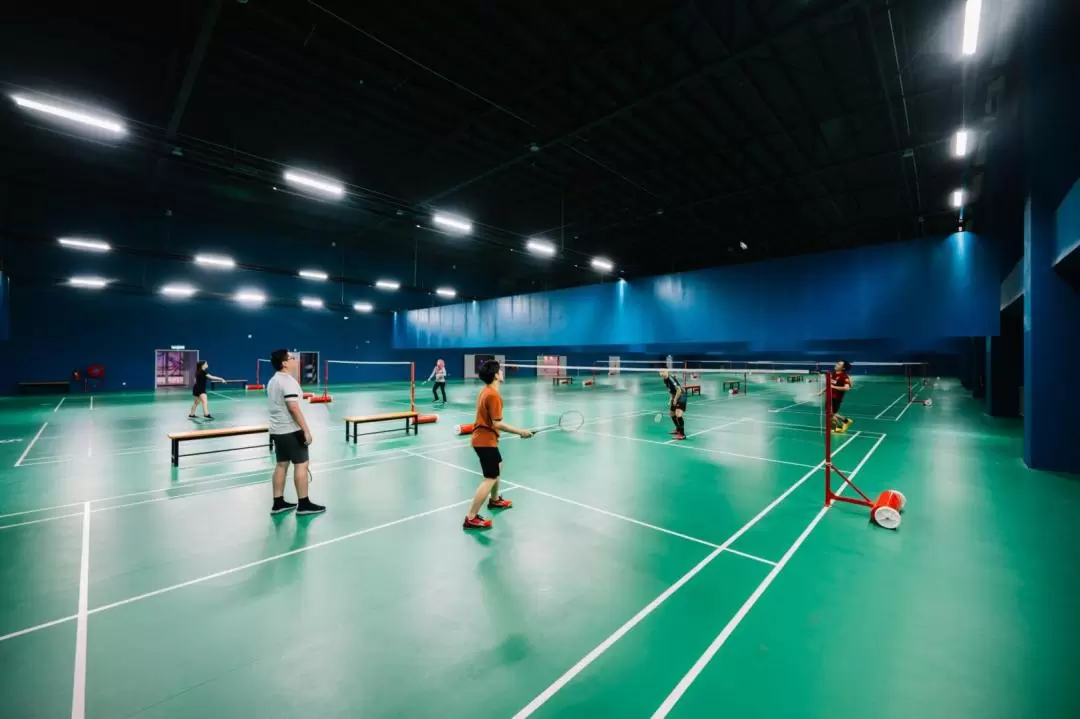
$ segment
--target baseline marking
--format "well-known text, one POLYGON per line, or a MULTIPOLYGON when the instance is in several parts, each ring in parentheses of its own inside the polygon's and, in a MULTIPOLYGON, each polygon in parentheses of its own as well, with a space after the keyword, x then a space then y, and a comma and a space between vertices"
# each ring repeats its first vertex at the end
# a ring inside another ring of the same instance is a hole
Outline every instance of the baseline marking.
POLYGON ((30 451, 48 425, 48 422, 44 422, 42 426, 13 466, 20 467, 30 451))
MULTIPOLYGON (((720 547, 714 543, 651 524, 606 510, 514 482, 514 486, 525 491, 531 492, 562 502, 618 519, 715 549, 720 547)), ((410 452, 414 456, 467 472, 482 477, 482 473, 475 470, 418 453, 410 452)))
MULTIPOLYGON (((828 511, 834 505, 833 501, 820 510, 758 586, 701 656, 652 715, 653 719, 661 719, 668 714, 742 621, 765 591, 828 511)), ((880 437, 851 473, 848 478, 854 478, 884 439, 880 437)), ((836 494, 840 494, 847 486, 846 482, 836 494)))
POLYGON ((87 656, 87 634, 90 548, 90 529, 91 515, 90 502, 85 502, 83 512, 82 543, 76 640, 73 686, 72 708, 71 713, 72 719, 82 719, 85 715, 85 699, 87 656))
POLYGON ((65 403, 66 397, 62 397, 58 404, 54 407, 53 411, 54 413, 58 411, 60 407, 65 403))
MULTIPOLYGON (((722 544, 602 642, 593 649, 522 709, 514 715, 514 719, 524 719, 532 715, 560 690, 665 601, 707 566, 719 555, 793 492, 824 466, 824 459, 765 507, 754 517, 733 534, 722 544)), ((834 456, 848 446, 856 438, 857 432, 834 452, 834 456)))
POLYGON ((882 415, 886 413, 898 402, 906 397, 908 393, 904 392, 899 396, 889 405, 877 415, 876 415, 875 419, 880 419, 882 415))

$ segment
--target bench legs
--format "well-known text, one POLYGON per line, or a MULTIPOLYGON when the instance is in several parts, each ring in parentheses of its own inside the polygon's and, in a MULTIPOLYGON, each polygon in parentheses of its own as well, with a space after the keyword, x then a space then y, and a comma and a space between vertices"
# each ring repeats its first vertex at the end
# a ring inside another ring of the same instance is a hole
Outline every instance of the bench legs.
POLYGON ((171 442, 171 461, 173 466, 178 466, 179 456, 179 440, 173 439, 171 442))

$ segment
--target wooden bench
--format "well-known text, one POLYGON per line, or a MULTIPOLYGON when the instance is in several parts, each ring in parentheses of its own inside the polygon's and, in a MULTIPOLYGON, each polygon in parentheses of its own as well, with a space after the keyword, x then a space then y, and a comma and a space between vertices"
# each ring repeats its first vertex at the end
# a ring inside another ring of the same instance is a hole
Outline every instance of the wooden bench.
MULTIPOLYGON (((367 424, 387 421, 404 420, 406 433, 412 432, 418 435, 418 411, 404 411, 372 415, 344 417, 347 442, 351 438, 353 443, 357 444, 358 428, 361 424, 367 424)), ((371 432, 366 434, 376 434, 380 432, 371 432)), ((397 431, 395 430, 381 430, 385 431, 397 431)))
POLYGON ((701 385, 686 385, 685 389, 688 395, 695 395, 695 394, 700 396, 701 392, 701 385))
POLYGON ((553 386, 565 384, 573 384, 573 376, 553 376, 552 378, 553 386))
POLYGON ((18 389, 21 394, 35 390, 52 391, 66 393, 70 393, 70 381, 26 381, 18 383, 18 389))
POLYGON ((806 376, 802 374, 794 374, 789 376, 788 381, 789 383, 796 382, 804 382, 806 376))
MULTIPOLYGON (((179 455, 179 447, 181 442, 207 439, 215 439, 263 433, 269 434, 269 425, 264 425, 254 426, 220 428, 170 433, 172 465, 178 466, 180 457, 223 452, 244 449, 258 448, 265 445, 256 445, 241 447, 233 447, 202 452, 196 452, 183 455, 179 455)), ((273 436, 269 435, 269 446, 272 451, 274 445, 273 436)))

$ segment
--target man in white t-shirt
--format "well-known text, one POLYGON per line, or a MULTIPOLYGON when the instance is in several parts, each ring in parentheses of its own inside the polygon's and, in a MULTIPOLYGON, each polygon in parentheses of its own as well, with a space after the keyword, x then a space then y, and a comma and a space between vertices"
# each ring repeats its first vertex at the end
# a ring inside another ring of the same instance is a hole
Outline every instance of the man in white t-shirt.
POLYGON ((270 361, 276 372, 267 384, 266 389, 269 402, 269 428, 274 442, 277 462, 273 474, 273 503, 271 515, 296 509, 298 515, 316 514, 327 511, 325 507, 311 502, 308 496, 309 475, 308 468, 309 458, 308 447, 312 441, 312 436, 300 407, 302 392, 299 383, 289 372, 290 364, 296 361, 285 348, 272 351, 270 361), (294 468, 294 480, 298 499, 297 503, 287 502, 284 498, 285 481, 290 463, 294 468))

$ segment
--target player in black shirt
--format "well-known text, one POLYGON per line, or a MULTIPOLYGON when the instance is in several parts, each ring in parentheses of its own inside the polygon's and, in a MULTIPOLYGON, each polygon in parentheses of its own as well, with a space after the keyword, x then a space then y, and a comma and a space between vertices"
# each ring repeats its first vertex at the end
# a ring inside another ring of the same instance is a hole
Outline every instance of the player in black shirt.
POLYGON ((208 408, 207 385, 208 381, 223 382, 226 380, 208 373, 208 363, 204 360, 200 360, 197 364, 195 381, 192 394, 194 398, 188 417, 191 418, 196 418, 196 409, 201 401, 205 418, 212 420, 214 419, 210 413, 208 408))
POLYGON ((662 370, 660 374, 671 397, 670 404, 670 415, 675 426, 675 430, 671 433, 674 440, 686 440, 684 417, 687 405, 687 395, 677 378, 667 370, 662 370))

